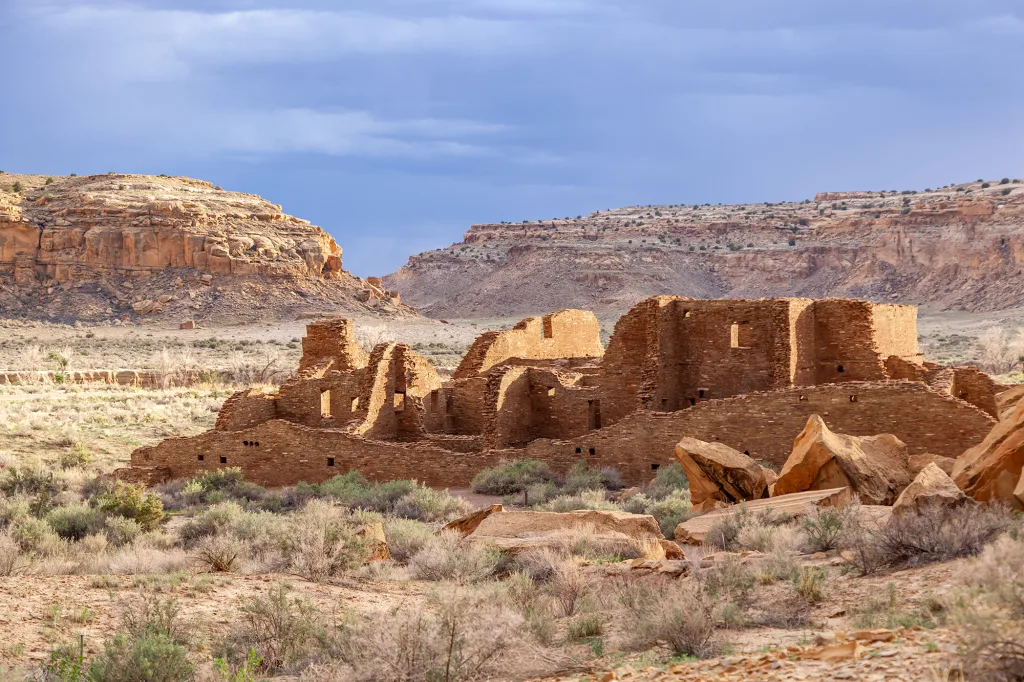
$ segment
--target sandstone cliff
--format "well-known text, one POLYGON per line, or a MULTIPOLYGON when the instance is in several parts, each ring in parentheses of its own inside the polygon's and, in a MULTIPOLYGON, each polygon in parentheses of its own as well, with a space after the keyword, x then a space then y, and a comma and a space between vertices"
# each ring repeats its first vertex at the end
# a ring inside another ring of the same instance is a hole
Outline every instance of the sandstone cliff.
POLYGON ((383 314, 416 314, 379 283, 358 279, 342 269, 342 250, 324 230, 281 211, 281 207, 254 195, 225 191, 204 181, 187 178, 112 174, 83 177, 55 177, 0 174, 0 315, 92 320, 180 313, 187 316, 268 319, 302 310, 324 309, 383 314))
POLYGON ((407 265, 383 281, 423 313, 436 317, 483 317, 527 314, 572 306, 615 313, 652 294, 669 293, 695 297, 845 296, 908 303, 946 309, 995 310, 1024 304, 1024 184, 994 180, 915 192, 835 192, 818 194, 813 201, 725 206, 667 205, 600 210, 585 217, 472 226, 460 244, 411 257, 407 265))

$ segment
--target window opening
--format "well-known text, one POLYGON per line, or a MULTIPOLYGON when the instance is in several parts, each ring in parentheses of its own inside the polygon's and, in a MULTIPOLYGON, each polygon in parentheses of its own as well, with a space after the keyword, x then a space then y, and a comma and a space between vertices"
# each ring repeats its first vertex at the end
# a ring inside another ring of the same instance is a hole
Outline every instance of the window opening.
POLYGON ((331 393, 329 389, 322 389, 320 395, 320 407, 321 417, 328 420, 331 416, 331 393))
POLYGON ((651 465, 651 469, 652 471, 656 471, 660 468, 660 464, 656 463, 652 463, 651 465))
POLYGON ((226 462, 228 461, 226 456, 221 456, 220 459, 220 463, 224 464, 228 463, 226 462))
POLYGON ((553 328, 552 321, 550 316, 542 318, 542 338, 549 339, 553 338, 553 328))
POLYGON ((335 465, 335 458, 333 457, 328 457, 327 460, 327 466, 332 467, 336 466, 335 465))
POLYGON ((394 398, 393 405, 396 412, 404 411, 405 405, 405 392, 394 392, 394 398))

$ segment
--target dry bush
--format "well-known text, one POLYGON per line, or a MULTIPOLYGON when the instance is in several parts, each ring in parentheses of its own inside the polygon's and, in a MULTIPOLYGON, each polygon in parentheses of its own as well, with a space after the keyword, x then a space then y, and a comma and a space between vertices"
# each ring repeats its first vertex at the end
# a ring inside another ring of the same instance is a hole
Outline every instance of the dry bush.
POLYGON ((440 591, 430 597, 428 608, 414 607, 398 610, 384 618, 362 618, 353 623, 348 637, 343 638, 335 655, 345 664, 334 669, 332 677, 319 670, 313 679, 328 679, 373 682, 380 680, 400 680, 404 682, 458 682, 487 679, 507 673, 510 668, 509 659, 521 648, 520 633, 523 619, 510 609, 493 589, 459 587, 440 591))
POLYGON ((366 352, 372 352, 375 347, 383 343, 393 343, 397 341, 397 336, 393 330, 384 325, 374 324, 359 325, 355 334, 357 342, 366 352))
POLYGON ((197 562, 209 571, 214 572, 232 572, 245 557, 247 552, 244 544, 232 537, 215 537, 206 538, 199 543, 195 550, 195 557, 197 562))
POLYGON ((557 552, 549 547, 542 547, 521 552, 511 560, 511 569, 528 577, 533 583, 541 584, 550 582, 555 576, 559 567, 564 562, 564 555, 557 552))
POLYGON ((500 559, 500 553, 491 547, 465 539, 457 531, 443 530, 428 540, 420 551, 413 555, 409 562, 410 571, 413 578, 424 580, 443 581, 450 581, 462 584, 476 582, 487 579, 494 574, 500 559))
POLYGON ((229 359, 228 372, 235 383, 245 386, 264 385, 274 385, 285 379, 289 372, 287 368, 287 355, 274 348, 265 348, 257 355, 246 354, 240 351, 233 354, 229 359))
POLYGON ((963 659, 967 679, 989 682, 1019 682, 1024 679, 1024 630, 1019 623, 1003 623, 991 618, 984 621, 976 615, 968 623, 963 659))
POLYGON ((228 658, 234 661, 244 659, 250 650, 254 649, 262 661, 261 669, 265 671, 275 671, 304 657, 317 643, 319 628, 314 604, 291 596, 289 586, 278 582, 268 590, 265 597, 258 595, 242 605, 240 622, 229 636, 224 646, 228 658))
POLYGON ((552 598, 562 616, 568 617, 574 615, 578 610, 590 591, 586 580, 579 565, 571 561, 563 561, 557 566, 551 579, 546 588, 547 592, 552 598))
POLYGON ((859 509, 857 505, 849 505, 842 507, 812 507, 801 521, 801 526, 806 537, 808 547, 815 552, 827 551, 836 548, 839 544, 844 530, 853 516, 858 515, 859 509))
POLYGON ((1024 353, 1024 329, 1018 329, 1011 335, 1003 327, 993 327, 988 329, 980 335, 977 341, 976 351, 979 365, 984 369, 995 374, 1001 374, 1012 371, 1024 353))
POLYGON ((560 533, 552 544, 554 550, 566 556, 577 556, 592 561, 619 561, 640 558, 657 558, 660 554, 660 544, 655 540, 648 540, 629 537, 621 539, 604 537, 600 536, 592 524, 580 524, 560 533))
POLYGON ((8 577, 28 572, 32 565, 32 559, 23 553, 19 544, 12 536, 9 531, 2 531, 0 535, 0 577, 8 577))
POLYGON ((1024 619, 1024 537, 1003 536, 986 548, 965 573, 969 585, 983 589, 988 601, 998 608, 1005 610, 1008 616, 1015 619, 1024 619))
POLYGON ((384 522, 385 536, 391 556, 400 563, 406 563, 415 554, 423 548, 434 534, 429 526, 419 521, 409 519, 388 517, 384 522))
POLYGON ((358 537, 345 510, 325 500, 313 500, 291 518, 288 553, 292 572, 312 582, 320 582, 360 565, 368 558, 368 548, 358 537))
POLYGON ((845 556, 863 575, 884 567, 915 565, 976 555, 982 551, 985 545, 1010 527, 1012 520, 1007 508, 997 505, 977 505, 971 504, 953 508, 934 508, 894 515, 885 525, 877 529, 868 529, 858 522, 848 522, 842 546, 849 552, 845 556))
POLYGON ((619 584, 618 595, 624 608, 626 647, 637 650, 648 649, 655 646, 666 645, 677 655, 705 657, 715 652, 714 636, 715 632, 714 603, 708 596, 691 584, 675 581, 659 589, 644 584, 619 584))
POLYGON ((793 590, 811 604, 819 603, 824 597, 825 585, 827 581, 828 575, 827 571, 822 568, 811 566, 805 566, 800 568, 798 572, 793 578, 793 590))

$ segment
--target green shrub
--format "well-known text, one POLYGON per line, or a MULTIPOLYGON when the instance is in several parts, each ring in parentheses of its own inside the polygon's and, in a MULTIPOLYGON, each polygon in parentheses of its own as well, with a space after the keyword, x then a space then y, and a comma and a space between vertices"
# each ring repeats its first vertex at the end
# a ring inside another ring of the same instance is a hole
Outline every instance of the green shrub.
POLYGON ((621 509, 616 503, 608 500, 603 490, 586 490, 574 495, 560 495, 540 506, 544 511, 563 512, 582 510, 597 510, 616 511, 621 509))
POLYGON ((815 508, 802 519, 801 526, 807 538, 810 548, 817 552, 833 549, 838 545, 841 536, 851 514, 856 512, 855 507, 828 507, 826 508, 815 508))
POLYGON ((444 531, 431 537, 411 559, 409 565, 413 575, 416 579, 439 581, 451 581, 461 583, 477 582, 488 578, 494 573, 498 565, 500 556, 496 550, 482 544, 464 540, 457 531, 444 531))
POLYGON ((983 182, 981 186, 983 189, 988 188, 990 187, 990 183, 987 182, 983 182))
POLYGON ((12 527, 12 535, 23 551, 46 553, 60 544, 60 538, 48 523, 44 520, 31 517, 26 517, 15 523, 12 527))
POLYGON ((9 496, 21 494, 30 495, 45 495, 51 497, 67 488, 62 482, 55 479, 53 472, 45 471, 39 468, 28 465, 6 468, 0 476, 0 491, 9 496))
POLYGON ((466 501, 451 494, 446 490, 437 490, 424 486, 418 486, 398 500, 390 510, 384 510, 402 518, 427 522, 447 522, 453 520, 470 512, 471 508, 466 501))
POLYGON ((118 516, 110 516, 106 518, 104 525, 104 530, 109 542, 116 547, 120 547, 133 543, 142 533, 142 527, 136 520, 118 516))
POLYGON ((251 665, 255 658, 259 659, 259 671, 275 672, 301 658, 318 643, 319 628, 317 622, 315 605, 305 600, 291 596, 291 589, 287 584, 279 583, 270 587, 265 597, 256 596, 242 606, 242 618, 225 643, 226 659, 251 665))
POLYGON ((658 523, 663 534, 668 538, 673 538, 675 529, 680 524, 696 515, 691 511, 692 507, 689 490, 676 490, 670 495, 661 499, 653 501, 643 512, 652 515, 658 523))
POLYGON ((384 521, 385 536, 391 556, 400 563, 405 563, 425 545, 434 534, 431 528, 422 522, 406 519, 390 518, 384 521))
POLYGON ((600 616, 596 614, 586 615, 570 621, 566 631, 566 636, 568 640, 580 640, 600 636, 603 632, 603 622, 600 616))
POLYGON ((98 682, 136 682, 143 680, 150 682, 181 682, 191 679, 194 667, 189 661, 185 648, 171 640, 166 634, 146 634, 135 637, 120 632, 106 645, 105 649, 89 667, 89 678, 98 682))
POLYGON ((77 541, 102 530, 107 516, 99 510, 82 504, 54 508, 46 515, 46 521, 55 532, 61 537, 68 540, 77 541))
POLYGON ((11 187, 11 191, 16 194, 20 193, 21 192, 23 188, 20 182, 16 181, 11 187))
POLYGON ((59 466, 63 469, 80 468, 88 464, 92 459, 90 454, 81 442, 75 442, 70 451, 61 453, 59 457, 59 466))
POLYGON ((625 487, 621 474, 616 470, 612 468, 594 469, 584 462, 577 462, 566 477, 563 491, 567 493, 572 494, 586 490, 617 490, 625 487))
POLYGON ((44 185, 49 185, 54 183, 52 182, 54 182, 52 177, 47 177, 44 183, 44 185))
POLYGON ((802 566, 793 579, 793 585, 794 591, 805 599, 810 603, 815 604, 821 602, 824 596, 824 586, 828 575, 824 568, 810 566, 802 566))
POLYGON ((672 495, 675 491, 684 490, 688 491, 688 481, 684 469, 677 461, 659 468, 654 478, 645 488, 644 492, 653 499, 661 499, 672 495))
POLYGON ((163 503, 157 495, 145 492, 145 486, 129 484, 119 480, 111 490, 99 494, 94 499, 99 509, 112 514, 135 520, 145 532, 154 530, 163 518, 163 503))
POLYGON ((533 484, 549 481, 555 481, 556 478, 546 463, 537 460, 525 459, 518 459, 511 462, 503 462, 490 469, 485 469, 477 474, 474 478, 471 485, 474 492, 483 494, 500 495, 508 495, 521 492, 533 484))
POLYGON ((292 517, 286 543, 285 552, 289 559, 291 570, 296 574, 312 582, 318 583, 364 563, 369 554, 368 547, 356 534, 356 529, 344 510, 324 500, 314 500, 292 517))

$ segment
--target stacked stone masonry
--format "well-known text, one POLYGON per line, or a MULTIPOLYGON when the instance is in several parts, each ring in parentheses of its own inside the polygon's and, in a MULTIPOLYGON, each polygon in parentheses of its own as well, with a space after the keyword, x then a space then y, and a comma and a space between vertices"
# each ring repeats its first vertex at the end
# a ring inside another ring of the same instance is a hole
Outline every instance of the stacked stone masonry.
POLYGON ((333 319, 308 326, 298 375, 272 395, 250 388, 226 401, 214 429, 198 437, 170 439, 132 454, 133 467, 161 467, 177 478, 221 467, 241 467, 248 478, 271 486, 320 481, 354 469, 374 480, 414 478, 435 486, 466 486, 478 471, 503 459, 530 457, 548 462, 556 472, 565 472, 578 462, 618 468, 629 483, 642 484, 673 459, 673 446, 684 436, 723 443, 762 460, 782 464, 810 414, 819 414, 834 431, 855 435, 894 434, 908 444, 911 454, 929 453, 954 457, 983 439, 994 424, 996 384, 975 368, 949 368, 923 362, 917 347, 916 308, 843 299, 700 300, 661 296, 643 301, 618 321, 606 351, 601 344, 597 319, 588 311, 570 310, 523 321, 510 331, 486 333, 473 345, 450 380, 444 382, 427 360, 403 344, 381 343, 368 354, 356 344, 351 322, 333 319))

